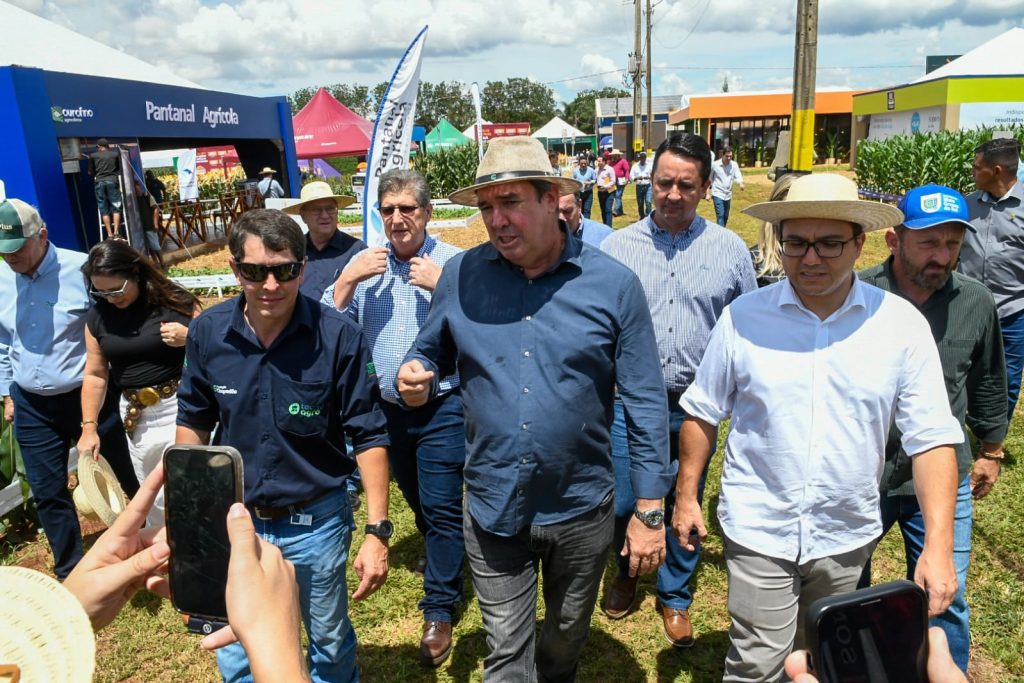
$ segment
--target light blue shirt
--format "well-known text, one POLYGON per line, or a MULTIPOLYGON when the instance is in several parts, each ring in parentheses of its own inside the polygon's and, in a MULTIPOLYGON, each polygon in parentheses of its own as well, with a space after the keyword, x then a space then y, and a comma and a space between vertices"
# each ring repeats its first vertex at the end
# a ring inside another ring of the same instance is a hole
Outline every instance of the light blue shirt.
POLYGON ((15 273, 5 262, 0 267, 0 395, 9 396, 12 382, 27 392, 42 395, 58 395, 79 388, 83 381, 86 353, 84 334, 86 315, 92 304, 88 293, 87 280, 80 270, 88 257, 83 253, 57 248, 50 244, 36 272, 30 276, 15 273))
POLYGON ((585 243, 590 244, 596 247, 600 247, 604 240, 615 231, 613 229, 602 223, 583 217, 579 230, 574 235, 580 237, 585 243))
POLYGON ((577 164, 577 167, 573 169, 572 178, 583 184, 584 186, 582 191, 592 190, 593 186, 597 180, 595 171, 592 167, 588 166, 584 172, 581 172, 577 164))
MULTIPOLYGON (((425 320, 431 304, 432 293, 409 282, 411 263, 394 257, 391 245, 387 243, 388 255, 386 271, 359 283, 345 312, 362 325, 368 345, 371 349, 382 398, 393 403, 400 403, 395 384, 398 370, 425 320)), ((439 241, 428 234, 416 256, 428 255, 440 267, 462 250, 439 241)), ((439 393, 447 393, 459 385, 459 377, 457 372, 440 380, 439 393)), ((335 288, 333 284, 324 291, 320 302, 333 308, 333 296, 335 288)))
POLYGON ((601 248, 634 271, 642 284, 652 317, 666 389, 670 391, 683 391, 688 387, 702 358, 712 330, 725 307, 742 294, 757 289, 755 274, 746 244, 734 233, 697 215, 688 230, 681 230, 674 236, 656 225, 652 216, 616 231, 604 241, 601 248))

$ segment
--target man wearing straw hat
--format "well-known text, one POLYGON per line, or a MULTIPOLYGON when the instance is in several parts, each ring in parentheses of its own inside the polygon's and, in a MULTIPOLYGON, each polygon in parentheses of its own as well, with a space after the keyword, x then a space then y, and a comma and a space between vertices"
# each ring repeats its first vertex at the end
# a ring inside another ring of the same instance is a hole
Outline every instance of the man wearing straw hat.
POLYGON ((578 239, 572 239, 558 216, 559 197, 580 190, 577 180, 552 176, 542 144, 526 136, 492 140, 478 169, 476 183, 451 195, 452 202, 479 207, 491 241, 449 259, 435 288, 432 307, 395 381, 404 403, 419 407, 437 393, 439 380, 458 369, 462 386, 467 443, 464 529, 465 543, 489 645, 484 674, 487 681, 573 681, 587 635, 612 531, 613 476, 609 434, 615 386, 629 409, 633 484, 637 492, 639 514, 627 531, 625 549, 633 574, 654 572, 664 557, 663 498, 671 487, 672 473, 668 460, 667 412, 652 324, 640 282, 628 268, 578 239), (539 640, 535 641, 538 568, 543 578, 546 613, 539 640))
POLYGON ((354 197, 335 194, 328 182, 314 181, 303 186, 298 202, 285 208, 283 212, 293 215, 299 215, 307 227, 306 240, 307 262, 300 293, 319 300, 327 288, 333 284, 353 256, 368 247, 363 241, 349 235, 338 228, 338 211, 354 202, 354 197))
POLYGON ((903 449, 911 455, 915 488, 928 534, 913 578, 928 591, 930 615, 945 612, 958 586, 952 558, 953 512, 958 483, 953 445, 963 442, 962 428, 950 412, 939 357, 927 322, 910 302, 858 280, 852 271, 868 232, 900 224, 904 217, 896 207, 860 200, 852 180, 833 174, 813 174, 795 180, 785 201, 752 205, 745 212, 779 225, 786 279, 740 297, 727 308, 716 325, 695 378, 679 402, 689 416, 681 431, 681 462, 672 524, 682 543, 691 548, 708 533, 697 498, 697 485, 719 423, 731 416, 718 508, 729 580, 730 648, 725 661, 725 681, 779 680, 789 650, 804 647, 803 618, 807 607, 818 598, 854 589, 881 531, 878 491, 890 423, 899 427, 903 449))
POLYGON ((268 166, 259 171, 262 178, 257 184, 257 188, 264 200, 271 198, 280 198, 285 196, 284 190, 277 180, 273 177, 277 172, 268 166))
MULTIPOLYGON (((14 424, 14 435, 22 450, 27 475, 41 522, 54 556, 54 571, 58 578, 65 579, 82 557, 82 541, 78 518, 67 483, 69 449, 82 435, 81 393, 86 355, 84 332, 86 315, 91 305, 86 279, 81 270, 87 255, 55 247, 49 242, 47 230, 37 209, 18 199, 0 201, 0 254, 4 255, 0 271, 0 395, 4 396, 5 419, 14 424)), ((97 419, 105 456, 125 491, 131 497, 138 488, 118 407, 116 394, 109 391, 97 419)))

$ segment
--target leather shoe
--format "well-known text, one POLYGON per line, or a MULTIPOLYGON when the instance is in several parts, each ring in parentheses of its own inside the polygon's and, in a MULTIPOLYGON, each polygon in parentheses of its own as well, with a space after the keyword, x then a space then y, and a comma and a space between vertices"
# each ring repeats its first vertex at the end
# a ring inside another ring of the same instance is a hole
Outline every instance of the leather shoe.
POLYGON ((638 581, 639 577, 617 577, 613 581, 602 606, 603 611, 610 619, 621 619, 628 614, 635 600, 638 581))
POLYGON ((425 621, 420 647, 420 658, 423 664, 436 667, 445 661, 451 653, 453 645, 452 636, 452 627, 450 622, 436 621, 425 621))
POLYGON ((675 609, 659 604, 659 608, 662 615, 665 635, 673 646, 683 648, 692 646, 694 642, 692 625, 687 610, 675 609))

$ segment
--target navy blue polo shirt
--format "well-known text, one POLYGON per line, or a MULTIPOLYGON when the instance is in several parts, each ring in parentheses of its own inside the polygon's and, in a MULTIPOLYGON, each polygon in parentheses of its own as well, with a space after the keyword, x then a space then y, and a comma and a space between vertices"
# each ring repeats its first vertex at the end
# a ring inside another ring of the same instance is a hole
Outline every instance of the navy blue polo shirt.
POLYGON ((267 349, 262 346, 243 318, 243 296, 210 308, 192 322, 187 339, 185 364, 178 394, 179 406, 176 424, 207 432, 220 423, 213 443, 237 447, 244 460, 245 501, 249 504, 278 507, 307 501, 341 485, 344 478, 355 470, 355 463, 346 453, 344 438, 347 433, 356 453, 375 446, 387 446, 389 442, 372 358, 360 327, 346 316, 301 295, 297 297, 295 312, 287 326, 267 349))
POLYGON ((315 248, 307 232, 306 237, 306 252, 307 262, 304 272, 303 282, 300 286, 300 293, 319 301, 325 290, 334 283, 341 272, 352 258, 359 252, 367 248, 366 243, 339 230, 338 229, 321 251, 315 248))

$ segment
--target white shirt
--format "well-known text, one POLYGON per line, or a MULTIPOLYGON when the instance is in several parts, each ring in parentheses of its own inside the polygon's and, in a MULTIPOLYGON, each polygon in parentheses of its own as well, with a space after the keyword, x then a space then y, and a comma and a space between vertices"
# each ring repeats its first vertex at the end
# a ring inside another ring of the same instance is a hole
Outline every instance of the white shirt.
POLYGON ((727 167, 722 163, 721 158, 713 161, 711 168, 711 173, 712 185, 711 190, 712 196, 725 200, 731 200, 732 196, 732 187, 734 181, 743 184, 743 179, 738 165, 735 161, 731 161, 727 167))
POLYGON ((840 554, 863 546, 881 534, 878 490, 889 427, 894 418, 906 452, 915 455, 942 445, 962 443, 964 433, 950 411, 938 353, 927 322, 909 302, 856 279, 844 304, 824 322, 801 304, 788 279, 742 296, 728 306, 716 326, 694 380, 679 402, 687 413, 713 425, 732 415, 723 468, 718 515, 724 533, 735 542, 767 556, 802 562, 840 554))
POLYGON ((630 173, 630 180, 640 185, 649 185, 651 181, 651 170, 652 166, 650 162, 646 162, 642 164, 639 161, 633 164, 630 173))

